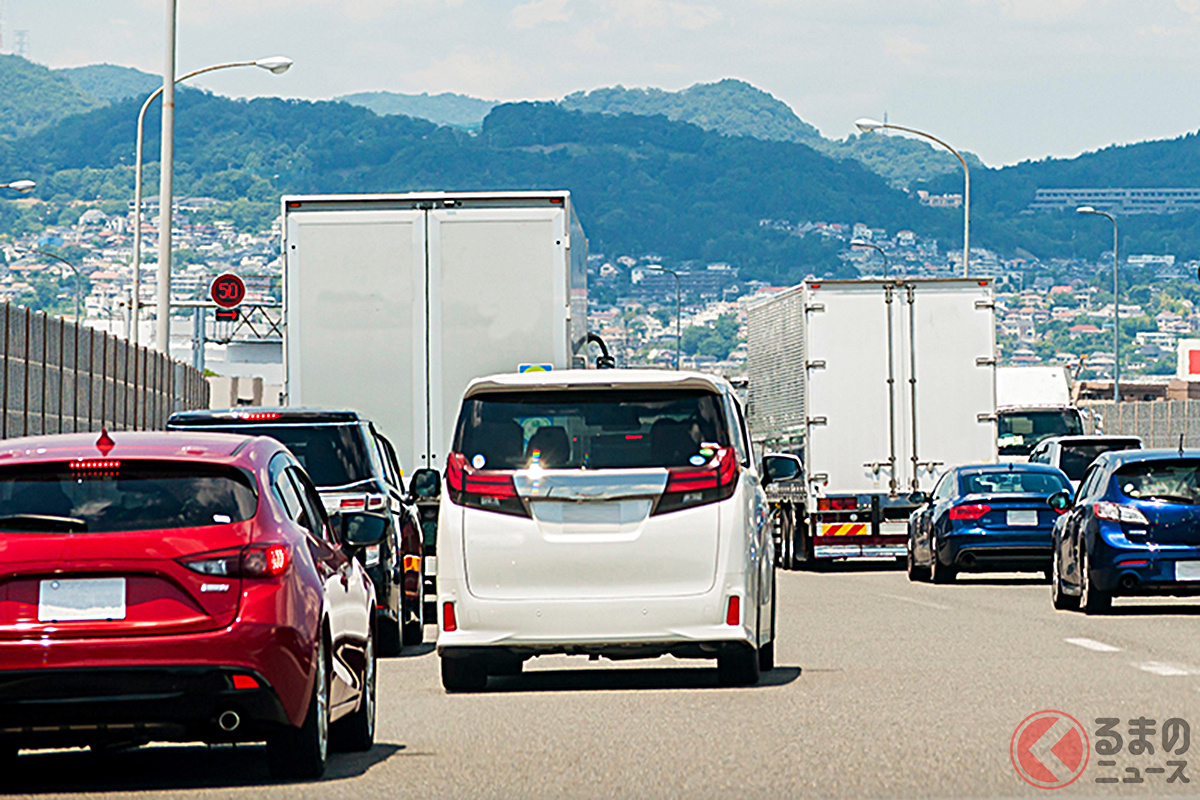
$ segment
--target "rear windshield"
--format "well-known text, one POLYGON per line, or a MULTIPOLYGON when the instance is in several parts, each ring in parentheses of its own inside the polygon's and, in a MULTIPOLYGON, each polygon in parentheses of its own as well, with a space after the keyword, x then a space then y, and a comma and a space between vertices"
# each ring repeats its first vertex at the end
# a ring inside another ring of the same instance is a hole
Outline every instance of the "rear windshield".
POLYGON ((0 532, 31 531, 110 532, 201 527, 245 521, 253 516, 258 502, 252 478, 237 470, 190 463, 141 461, 129 462, 105 461, 102 467, 74 468, 64 463, 0 468, 0 532))
POLYGON ((273 425, 245 425, 241 424, 189 426, 189 430, 219 431, 250 436, 267 436, 280 441, 295 455, 317 488, 339 487, 363 481, 374 475, 365 441, 358 423, 334 424, 309 424, 282 423, 273 425))
POLYGON ((682 466, 707 463, 714 449, 731 445, 719 395, 698 390, 585 390, 524 393, 509 392, 479 395, 465 400, 454 440, 454 450, 463 454, 468 464, 478 469, 511 469, 531 467, 596 469, 682 466))
POLYGON ((998 439, 999 453, 1003 455, 1028 455, 1039 441, 1051 436, 1076 435, 1083 433, 1082 422, 1077 410, 1073 409, 1058 410, 1001 412, 998 418, 998 439))
POLYGON ((1069 485, 1062 477, 1054 473, 1011 471, 968 473, 962 475, 961 480, 964 494, 1043 494, 1047 495, 1064 490, 1069 490, 1069 485))
POLYGON ((1073 480, 1081 480, 1088 467, 1102 453, 1116 450, 1135 449, 1139 448, 1138 442, 1132 440, 1127 442, 1114 442, 1083 444, 1064 444, 1061 451, 1059 467, 1073 480))
POLYGON ((1122 493, 1131 499, 1152 499, 1191 505, 1200 504, 1200 462, 1193 460, 1153 460, 1134 463, 1120 468, 1114 477, 1122 493))

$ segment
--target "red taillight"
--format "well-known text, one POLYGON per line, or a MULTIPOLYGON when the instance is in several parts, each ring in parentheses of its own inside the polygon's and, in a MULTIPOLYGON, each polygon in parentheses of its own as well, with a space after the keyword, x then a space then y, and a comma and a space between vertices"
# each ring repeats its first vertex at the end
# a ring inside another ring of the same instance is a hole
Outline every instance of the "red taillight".
POLYGON ((735 451, 731 448, 719 448, 704 468, 669 468, 667 484, 653 513, 657 514, 726 499, 732 495, 736 487, 739 467, 735 451))
POLYGON ((443 605, 443 630, 446 632, 453 632, 457 630, 457 626, 454 605, 452 602, 445 602, 443 605))
POLYGON ((93 476, 115 476, 120 469, 121 461, 117 459, 76 459, 69 462, 70 471, 82 473, 93 476))
POLYGON ((733 626, 740 624, 740 598, 736 595, 729 597, 727 607, 726 624, 733 626))
POLYGON ((1142 567, 1149 566, 1150 562, 1151 561, 1143 559, 1141 560, 1133 560, 1118 562, 1117 567, 1142 567))
POLYGON ((180 563, 192 571, 205 575, 227 577, 248 577, 252 578, 275 577, 285 573, 290 563, 290 549, 284 544, 270 544, 268 545, 251 545, 244 548, 216 551, 180 559, 180 563))
POLYGON ((340 509, 364 509, 366 505, 366 497, 348 497, 342 499, 340 502, 340 509))
POLYGON ((836 497, 830 498, 830 506, 831 510, 853 510, 859 508, 856 496, 845 496, 843 497, 836 497))
POLYGON ((975 520, 979 519, 991 511, 991 507, 985 504, 968 504, 952 507, 949 511, 948 515, 951 520, 975 520))
POLYGON ((281 414, 277 412, 235 412, 233 415, 235 419, 250 421, 261 421, 276 420, 280 418, 281 414))
POLYGON ((464 453, 453 452, 448 456, 445 478, 449 499, 457 504, 479 509, 522 516, 529 515, 524 503, 517 493, 512 471, 496 470, 477 470, 467 464, 464 453))
POLYGON ((255 689, 260 688, 260 684, 253 676, 237 674, 232 676, 233 689, 240 690, 255 689))

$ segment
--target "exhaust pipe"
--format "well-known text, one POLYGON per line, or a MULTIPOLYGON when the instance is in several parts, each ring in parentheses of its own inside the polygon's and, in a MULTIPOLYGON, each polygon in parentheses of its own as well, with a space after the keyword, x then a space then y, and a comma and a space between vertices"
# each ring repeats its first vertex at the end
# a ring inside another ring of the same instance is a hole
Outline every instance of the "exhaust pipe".
POLYGON ((239 727, 241 720, 238 713, 231 710, 227 710, 220 714, 217 720, 218 725, 225 733, 232 733, 239 727))
POLYGON ((1119 580, 1119 587, 1124 590, 1130 590, 1136 587, 1138 583, 1138 577, 1132 573, 1124 573, 1119 580))
POLYGON ((961 558, 961 562, 963 567, 970 569, 975 566, 975 556, 971 553, 966 553, 961 558))

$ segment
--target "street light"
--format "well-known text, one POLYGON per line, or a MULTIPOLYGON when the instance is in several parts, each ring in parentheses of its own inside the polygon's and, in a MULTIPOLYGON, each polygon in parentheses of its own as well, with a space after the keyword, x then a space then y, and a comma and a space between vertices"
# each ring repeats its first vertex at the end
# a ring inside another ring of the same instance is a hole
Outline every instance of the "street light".
POLYGON ((1113 324, 1114 330, 1114 366, 1113 377, 1114 383, 1113 390, 1115 403, 1120 403, 1119 376, 1120 365, 1119 344, 1119 303, 1118 240, 1118 228, 1115 218, 1107 212, 1101 211, 1091 206, 1082 206, 1075 209, 1078 214, 1103 216, 1111 222, 1113 229, 1113 300, 1114 316, 1113 324))
POLYGON ((853 247, 862 247, 874 249, 880 254, 883 259, 884 267, 884 272, 883 276, 886 281, 888 274, 888 260, 885 251, 879 246, 870 242, 859 240, 852 240, 850 244, 853 247))
POLYGON ((76 277, 75 298, 75 306, 74 319, 77 326, 80 322, 80 313, 81 299, 80 294, 82 287, 82 275, 80 271, 74 264, 62 257, 48 251, 42 250, 30 250, 25 252, 50 258, 68 267, 72 270, 76 277))
POLYGON ((949 151, 958 158, 964 171, 964 237, 963 260, 963 277, 968 276, 969 246, 970 181, 969 168, 963 156, 946 142, 930 134, 919 130, 864 118, 856 121, 855 125, 861 132, 866 133, 881 129, 888 129, 897 130, 913 134, 935 142, 949 151))
POLYGON ((14 190, 21 193, 27 193, 33 190, 37 186, 34 181, 26 179, 22 179, 6 183, 0 184, 0 188, 6 188, 14 190))
POLYGON ((676 369, 680 370, 681 352, 681 299, 680 280, 678 274, 671 269, 656 265, 647 265, 646 269, 668 273, 674 277, 676 284, 676 298, 677 302, 676 329, 677 338, 676 357, 676 369))
MULTIPOLYGON (((140 301, 142 194, 142 176, 144 121, 148 108, 165 90, 159 86, 144 102, 138 115, 135 164, 135 187, 134 232, 132 262, 133 266, 133 295, 131 299, 131 319, 130 340, 137 345, 140 301)), ((254 66, 264 69, 274 74, 281 74, 287 71, 293 63, 291 59, 281 56, 277 56, 250 61, 225 63, 196 70, 176 78, 176 84, 202 74, 228 68, 254 66)), ((160 282, 162 279, 162 260, 160 259, 160 282)), ((169 243, 170 236, 169 229, 166 234, 169 243)), ((169 285, 169 259, 167 281, 169 285)), ((160 228, 160 240, 164 233, 160 228)), ((162 210, 160 206, 160 219, 162 210)))

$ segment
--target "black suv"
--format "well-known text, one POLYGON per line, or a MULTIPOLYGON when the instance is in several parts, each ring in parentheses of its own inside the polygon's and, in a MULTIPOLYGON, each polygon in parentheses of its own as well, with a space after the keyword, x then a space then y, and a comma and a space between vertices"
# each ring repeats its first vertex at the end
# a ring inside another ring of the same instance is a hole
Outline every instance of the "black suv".
POLYGON ((376 431, 373 424, 355 411, 294 408, 243 408, 224 410, 202 410, 173 413, 167 422, 167 430, 202 430, 271 437, 283 443, 296 456, 316 486, 330 515, 345 511, 374 513, 388 520, 380 543, 364 548, 358 556, 376 586, 378 646, 381 655, 397 655, 403 645, 417 645, 423 641, 424 609, 423 533, 417 510, 403 489, 402 471, 392 444, 376 431))

